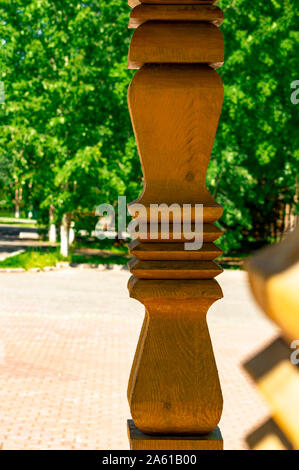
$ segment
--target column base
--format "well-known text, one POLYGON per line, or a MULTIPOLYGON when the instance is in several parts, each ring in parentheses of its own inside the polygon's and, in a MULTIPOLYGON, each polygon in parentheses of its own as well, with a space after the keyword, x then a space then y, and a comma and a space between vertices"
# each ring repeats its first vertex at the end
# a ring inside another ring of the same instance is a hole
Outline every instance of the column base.
POLYGON ((182 436, 174 435, 151 435, 145 434, 138 429, 132 420, 127 420, 127 427, 131 450, 223 450, 223 441, 220 429, 218 427, 210 433, 205 435, 180 435, 182 436))

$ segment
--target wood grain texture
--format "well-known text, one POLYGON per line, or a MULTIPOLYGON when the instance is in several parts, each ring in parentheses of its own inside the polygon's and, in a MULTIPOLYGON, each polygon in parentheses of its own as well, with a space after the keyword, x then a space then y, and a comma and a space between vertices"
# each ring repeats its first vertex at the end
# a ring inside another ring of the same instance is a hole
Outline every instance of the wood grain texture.
MULTIPOLYGON (((210 204, 204 203, 203 208, 203 222, 208 224, 216 221, 222 216, 223 212, 223 207, 217 204, 210 204)), ((181 207, 177 208, 173 206, 171 211, 164 209, 162 205, 159 205, 158 218, 158 222, 163 222, 165 218, 171 222, 176 221, 178 216, 183 220, 184 212, 183 206, 184 202, 181 202, 180 206, 181 207)), ((151 210, 150 203, 148 202, 144 205, 146 209, 146 218, 143 217, 143 214, 139 214, 138 217, 141 222, 144 221, 151 220, 151 210)), ((195 222, 197 214, 195 204, 190 204, 190 221, 195 222)), ((135 218, 134 209, 134 204, 140 200, 137 200, 128 205, 128 210, 134 219, 135 218)))
POLYGON ((129 204, 129 208, 137 202, 149 207, 152 204, 199 204, 217 206, 216 202, 208 192, 206 186, 206 174, 220 115, 223 98, 223 86, 220 78, 216 72, 206 65, 146 65, 135 74, 128 91, 128 103, 145 181, 144 190, 138 199, 129 204))
POLYGON ((200 4, 213 4, 217 2, 217 0, 128 0, 128 3, 133 9, 136 5, 141 4, 151 4, 155 5, 166 4, 177 4, 175 5, 182 4, 189 4, 193 5, 200 4))
POLYGON ((223 441, 220 430, 218 427, 209 434, 200 436, 159 436, 148 435, 143 433, 137 428, 132 420, 128 420, 127 428, 130 445, 130 450, 223 450, 223 441))
POLYGON ((174 303, 182 301, 191 302, 199 302, 201 299, 202 304, 208 309, 211 304, 217 300, 221 299, 223 295, 219 284, 214 280, 191 280, 185 283, 177 280, 170 280, 166 282, 161 282, 157 280, 144 281, 144 280, 139 281, 137 277, 131 276, 128 282, 128 289, 131 297, 136 299, 145 304, 159 303, 161 298, 165 302, 174 303))
POLYGON ((224 19, 224 13, 219 7, 212 5, 159 5, 139 4, 131 12, 129 22, 129 28, 137 28, 142 24, 150 20, 159 21, 205 21, 213 23, 217 26, 221 25, 224 19))
POLYGON ((221 66, 224 61, 224 45, 222 33, 215 25, 205 22, 188 22, 148 21, 135 30, 130 45, 128 60, 128 68, 135 69, 141 68, 144 64, 151 63, 159 64, 168 63, 180 64, 181 63, 203 63, 208 64, 216 68, 221 66))
MULTIPOLYGON (((195 228, 194 224, 191 224, 191 232, 185 230, 183 234, 180 225, 171 224, 167 225, 161 224, 158 227, 158 231, 154 234, 156 238, 151 235, 150 229, 150 225, 140 227, 136 235, 136 239, 145 243, 150 243, 154 240, 161 243, 167 243, 172 242, 176 243, 180 241, 185 242, 189 242, 195 239, 194 231, 195 233, 195 228)), ((218 239, 222 234, 222 232, 219 228, 212 224, 203 224, 203 234, 202 234, 204 242, 212 242, 218 239)))
POLYGON ((136 426, 144 433, 183 434, 203 434, 211 432, 218 424, 222 410, 222 398, 216 366, 206 321, 206 313, 211 304, 223 295, 216 281, 212 280, 165 281, 141 280, 132 277, 129 282, 130 296, 139 300, 145 305, 147 318, 141 346, 136 352, 135 361, 135 369, 130 379, 128 394, 132 417, 136 426))
POLYGON ((189 251, 185 250, 185 247, 183 243, 144 243, 134 240, 129 245, 130 253, 135 257, 141 260, 212 260, 221 255, 222 253, 221 249, 212 243, 204 243, 202 248, 199 250, 189 251))
POLYGON ((137 6, 141 4, 140 0, 128 0, 128 4, 131 8, 135 8, 137 6))
POLYGON ((191 261, 172 261, 166 260, 152 261, 143 261, 133 258, 128 264, 131 273, 140 279, 210 279, 214 278, 223 272, 223 269, 216 263, 212 261, 193 260, 191 261))
POLYGON ((138 27, 133 35, 129 53, 129 68, 141 68, 135 75, 128 90, 128 103, 144 177, 144 190, 138 199, 129 205, 129 212, 142 223, 136 240, 129 245, 135 257, 130 264, 132 275, 128 284, 130 296, 145 305, 145 316, 133 363, 128 388, 128 399, 134 423, 128 426, 131 449, 183 450, 188 449, 223 449, 222 439, 215 430, 222 414, 222 395, 206 319, 209 307, 222 296, 222 291, 213 277, 223 271, 213 260, 220 251, 212 244, 222 233, 213 223, 222 215, 223 210, 208 192, 205 179, 223 101, 223 85, 214 68, 223 63, 224 51, 222 33, 212 22, 221 22, 224 16, 219 9, 211 6, 212 2, 191 1, 139 2, 132 0, 131 27, 138 27), (194 241, 195 224, 201 215, 195 209, 197 203, 203 206, 203 226, 195 228, 202 231, 204 245, 201 249, 190 251, 185 250, 184 242, 194 241), (189 233, 178 236, 182 229, 177 224, 177 216, 182 217, 185 203, 191 206, 189 220, 193 223, 189 233), (152 203, 160 206, 158 232, 154 238, 150 236, 149 216, 152 203), (138 202, 146 208, 142 217, 134 211, 138 202), (169 215, 167 206, 177 205, 169 215))

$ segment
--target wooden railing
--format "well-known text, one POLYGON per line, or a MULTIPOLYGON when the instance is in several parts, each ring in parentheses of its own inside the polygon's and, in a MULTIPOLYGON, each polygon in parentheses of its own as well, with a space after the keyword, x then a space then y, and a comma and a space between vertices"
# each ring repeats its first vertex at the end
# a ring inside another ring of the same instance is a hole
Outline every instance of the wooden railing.
MULTIPOLYGON (((130 46, 128 61, 129 68, 138 69, 129 88, 128 97, 129 108, 145 180, 144 191, 137 201, 145 207, 145 221, 149 220, 150 204, 179 204, 179 216, 183 215, 183 204, 191 204, 190 222, 197 223, 195 205, 203 204, 203 247, 194 251, 186 251, 184 244, 189 237, 175 239, 173 218, 169 237, 164 238, 163 210, 157 239, 149 239, 149 228, 141 233, 131 245, 131 252, 134 257, 130 267, 133 275, 129 282, 129 295, 144 304, 146 311, 145 318, 135 356, 128 388, 128 398, 133 420, 127 422, 131 449, 222 449, 223 443, 218 425, 222 411, 222 394, 206 320, 207 311, 214 302, 222 297, 222 292, 214 277, 223 271, 213 260, 222 252, 212 243, 222 234, 213 224, 222 214, 222 209, 206 190, 205 178, 223 101, 223 85, 215 69, 224 62, 224 46, 222 34, 219 28, 223 20, 223 12, 209 0, 139 0, 129 0, 132 9, 129 25, 135 29, 130 46)), ((129 210, 133 214, 133 205, 129 205, 129 210)))
POLYGON ((256 383, 259 391, 267 402, 271 416, 265 423, 250 434, 247 439, 250 448, 268 450, 299 449, 299 310, 299 226, 286 237, 284 241, 264 249, 250 260, 247 265, 252 292, 259 305, 266 315, 281 328, 281 336, 245 364, 245 368, 256 383))

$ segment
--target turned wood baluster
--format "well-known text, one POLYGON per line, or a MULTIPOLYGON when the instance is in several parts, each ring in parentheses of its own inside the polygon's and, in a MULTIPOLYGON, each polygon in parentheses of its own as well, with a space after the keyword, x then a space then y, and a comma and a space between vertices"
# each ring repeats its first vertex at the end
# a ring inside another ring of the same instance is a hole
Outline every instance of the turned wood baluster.
MULTIPOLYGON (((207 191, 205 179, 223 101, 223 88, 221 80, 215 70, 224 61, 224 47, 222 34, 218 27, 223 22, 223 12, 210 1, 129 0, 132 9, 129 26, 136 29, 131 42, 128 61, 129 67, 138 69, 129 88, 128 97, 129 108, 145 180, 144 190, 136 202, 144 205, 149 216, 150 204, 179 204, 181 216, 183 204, 192 204, 191 221, 196 222, 195 204, 203 204, 203 246, 200 250, 186 251, 184 245, 185 237, 175 240, 171 229, 168 239, 163 239, 163 210, 159 237, 153 240, 149 238, 149 230, 141 231, 137 240, 131 242, 130 249, 134 257, 130 264, 132 276, 128 284, 130 295, 145 305, 146 313, 129 380, 128 397, 133 420, 127 422, 131 449, 222 449, 222 440, 218 425, 222 411, 222 395, 206 319, 208 308, 223 295, 215 277, 223 271, 213 260, 222 252, 212 243, 222 234, 213 224, 222 214, 222 209, 207 191)), ((133 214, 133 203, 128 207, 133 214)))

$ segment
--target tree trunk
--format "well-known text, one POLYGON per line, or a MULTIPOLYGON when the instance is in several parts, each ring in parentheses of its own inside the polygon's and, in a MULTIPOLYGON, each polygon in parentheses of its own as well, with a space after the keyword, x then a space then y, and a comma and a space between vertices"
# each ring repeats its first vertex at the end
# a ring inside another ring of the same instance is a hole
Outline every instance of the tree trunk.
POLYGON ((15 193, 15 218, 20 218, 20 207, 22 199, 22 188, 16 188, 15 193))
POLYGON ((69 233, 69 243, 70 245, 74 242, 75 238, 75 232, 72 226, 70 226, 69 233))
POLYGON ((49 240, 51 243, 55 243, 57 238, 56 233, 56 227, 54 223, 54 207, 51 203, 49 210, 49 240))
POLYGON ((60 228, 60 252, 63 257, 68 257, 69 253, 70 235, 71 214, 67 213, 63 215, 63 216, 60 228))

